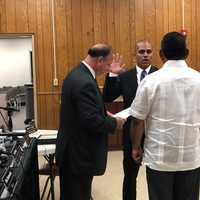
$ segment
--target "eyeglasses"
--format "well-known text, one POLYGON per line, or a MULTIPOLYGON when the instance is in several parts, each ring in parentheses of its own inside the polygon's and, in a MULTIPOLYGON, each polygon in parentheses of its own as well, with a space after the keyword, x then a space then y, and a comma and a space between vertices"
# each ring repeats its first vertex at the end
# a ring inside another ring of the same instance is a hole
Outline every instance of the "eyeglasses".
POLYGON ((151 54, 152 52, 152 50, 150 49, 146 49, 148 50, 140 49, 142 50, 138 50, 139 55, 140 54, 144 54, 146 51, 147 54, 151 54))

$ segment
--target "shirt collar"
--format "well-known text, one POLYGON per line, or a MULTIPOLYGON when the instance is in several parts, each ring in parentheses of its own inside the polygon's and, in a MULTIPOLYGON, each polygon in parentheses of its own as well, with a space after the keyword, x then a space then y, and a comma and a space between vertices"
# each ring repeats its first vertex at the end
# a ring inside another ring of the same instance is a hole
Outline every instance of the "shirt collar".
POLYGON ((186 64, 185 60, 169 60, 165 62, 163 66, 163 67, 167 68, 166 67, 168 68, 169 67, 188 67, 187 62, 186 64))
POLYGON ((94 69, 87 63, 83 60, 82 62, 88 69, 91 73, 94 79, 96 78, 94 69))
MULTIPOLYGON (((136 67, 137 73, 140 73, 138 74, 142 73, 142 72, 144 69, 140 68, 137 64, 136 67)), ((148 75, 151 68, 151 65, 148 65, 150 66, 146 68, 145 70, 147 73, 148 75)))

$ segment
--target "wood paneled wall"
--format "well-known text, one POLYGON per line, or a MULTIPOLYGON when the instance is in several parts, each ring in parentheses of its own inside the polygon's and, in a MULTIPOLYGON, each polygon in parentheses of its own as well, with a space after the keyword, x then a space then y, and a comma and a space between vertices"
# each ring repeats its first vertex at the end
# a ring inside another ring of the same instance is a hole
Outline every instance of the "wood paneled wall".
MULTIPOLYGON (((151 41, 154 49, 154 56, 153 63, 161 67, 161 63, 158 54, 160 44, 160 40, 164 33, 175 30, 178 31, 181 29, 181 0, 54 0, 56 47, 59 87, 53 87, 54 69, 53 50, 52 13, 52 7, 51 0, 0 0, 0 33, 33 33, 35 36, 35 55, 36 71, 37 89, 38 123, 40 128, 57 128, 58 124, 58 117, 60 98, 60 91, 63 78, 76 63, 77 63, 86 55, 88 47, 95 43, 104 41, 110 43, 113 47, 115 51, 122 54, 128 68, 134 63, 135 57, 135 41, 145 38, 151 41)), ((188 35, 187 40, 190 51, 190 55, 188 61, 194 69, 200 70, 200 34, 197 33, 200 28, 200 0, 185 0, 185 24, 188 31, 188 35)), ((100 85, 103 85, 103 75, 99 79, 100 85)))

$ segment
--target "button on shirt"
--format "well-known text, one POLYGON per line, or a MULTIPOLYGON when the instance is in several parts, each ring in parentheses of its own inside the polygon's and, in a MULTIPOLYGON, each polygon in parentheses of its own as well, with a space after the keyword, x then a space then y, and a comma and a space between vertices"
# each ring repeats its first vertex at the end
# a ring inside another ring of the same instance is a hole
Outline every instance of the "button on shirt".
POLYGON ((152 169, 162 171, 178 171, 194 169, 200 167, 200 99, 199 101, 200 93, 200 73, 188 67, 184 60, 175 61, 171 60, 166 62, 162 68, 156 72, 147 76, 140 84, 135 98, 131 106, 130 114, 134 117, 145 121, 145 134, 144 155, 143 159, 144 163, 152 169))

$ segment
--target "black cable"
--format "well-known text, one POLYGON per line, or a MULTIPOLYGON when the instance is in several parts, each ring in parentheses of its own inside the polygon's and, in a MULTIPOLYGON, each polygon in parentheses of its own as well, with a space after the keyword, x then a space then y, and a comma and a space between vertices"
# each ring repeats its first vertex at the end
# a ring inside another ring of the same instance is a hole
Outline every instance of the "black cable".
POLYGON ((4 122, 5 123, 7 128, 8 128, 8 123, 2 113, 0 109, 0 114, 4 122))
MULTIPOLYGON (((22 158, 21 160, 22 156, 19 157, 18 160, 16 160, 14 156, 15 156, 15 154, 2 151, 0 151, 0 154, 4 154, 8 156, 11 156, 12 157, 13 166, 8 166, 9 167, 11 171, 14 175, 13 175, 16 180, 15 185, 12 189, 12 191, 9 190, 9 185, 5 182, 4 178, 2 182, 7 189, 9 193, 9 196, 6 198, 13 199, 11 198, 16 197, 16 199, 20 199, 20 195, 19 194, 15 192, 15 188, 17 184, 19 176, 15 176, 14 171, 16 169, 20 166, 16 165, 15 167, 15 161, 16 163, 18 162, 20 164, 22 171, 22 177, 25 173, 24 166, 23 167, 22 158)), ((17 146, 19 147, 22 154, 23 156, 24 152, 22 148, 21 150, 21 146, 17 146)), ((10 164, 11 165, 12 163, 10 164)))

